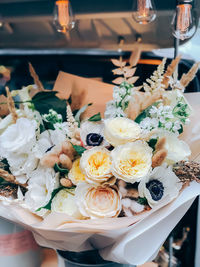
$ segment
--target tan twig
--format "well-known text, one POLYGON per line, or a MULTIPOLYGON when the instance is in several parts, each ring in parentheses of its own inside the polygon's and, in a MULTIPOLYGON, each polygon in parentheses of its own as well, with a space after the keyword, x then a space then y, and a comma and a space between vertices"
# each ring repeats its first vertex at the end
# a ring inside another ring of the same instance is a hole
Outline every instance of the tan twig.
POLYGON ((40 80, 39 79, 38 75, 36 74, 35 70, 30 62, 29 64, 28 62, 29 66, 29 70, 30 74, 34 81, 34 82, 37 86, 39 91, 43 91, 45 90, 40 80))
POLYGON ((13 123, 17 123, 16 122, 18 118, 18 116, 16 112, 15 105, 14 101, 11 95, 10 91, 8 87, 4 88, 6 89, 7 97, 7 103, 10 114, 11 112, 13 123))
POLYGON ((192 67, 188 72, 188 73, 182 75, 182 76, 180 80, 181 85, 185 88, 186 87, 187 87, 189 83, 193 80, 198 70, 200 63, 200 62, 196 62, 198 63, 195 63, 192 67))
POLYGON ((178 56, 173 60, 172 61, 170 65, 168 65, 167 69, 163 77, 163 79, 162 84, 166 87, 164 88, 168 88, 170 78, 175 71, 177 66, 179 63, 181 59, 181 56, 180 55, 178 56))
POLYGON ((19 183, 16 179, 14 175, 10 174, 10 173, 3 169, 0 169, 0 177, 1 177, 5 180, 10 183, 19 185, 25 188, 26 188, 26 185, 24 184, 19 183))

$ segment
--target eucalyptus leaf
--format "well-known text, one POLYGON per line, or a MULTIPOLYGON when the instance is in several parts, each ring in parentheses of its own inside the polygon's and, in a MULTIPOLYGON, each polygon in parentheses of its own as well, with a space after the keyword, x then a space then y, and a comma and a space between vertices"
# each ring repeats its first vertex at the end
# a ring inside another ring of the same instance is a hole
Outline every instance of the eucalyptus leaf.
POLYGON ((148 202, 146 198, 144 197, 145 198, 139 197, 137 200, 138 203, 142 205, 148 205, 148 202))
POLYGON ((100 112, 96 114, 89 118, 88 121, 101 121, 101 116, 100 112))
POLYGON ((69 170, 65 168, 61 168, 57 163, 54 165, 54 168, 55 172, 59 172, 64 174, 68 174, 69 172, 69 170))
POLYGON ((73 147, 78 154, 79 155, 81 156, 82 155, 84 151, 85 151, 87 150, 83 147, 78 145, 74 145, 72 144, 73 147))
POLYGON ((153 138, 148 141, 148 145, 154 150, 152 151, 155 151, 155 147, 157 142, 157 139, 155 138, 153 138))
POLYGON ((92 103, 90 103, 85 105, 80 109, 78 110, 75 116, 75 120, 79 123, 80 126, 80 117, 83 112, 85 112, 88 107, 92 105, 92 103))
POLYGON ((62 115, 64 122, 66 119, 66 100, 62 100, 60 99, 56 96, 57 92, 58 91, 41 91, 43 92, 38 92, 37 94, 33 96, 32 101, 32 102, 34 105, 36 110, 39 111, 40 114, 47 114, 51 108, 52 109, 55 110, 57 113, 62 115))

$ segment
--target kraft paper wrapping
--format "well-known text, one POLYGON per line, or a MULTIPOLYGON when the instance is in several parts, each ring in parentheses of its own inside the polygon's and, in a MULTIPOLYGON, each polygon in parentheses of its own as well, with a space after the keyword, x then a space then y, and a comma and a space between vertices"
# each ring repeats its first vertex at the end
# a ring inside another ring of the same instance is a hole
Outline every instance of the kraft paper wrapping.
MULTIPOLYGON (((52 213, 43 219, 33 214, 16 202, 10 202, 4 199, 0 203, 0 216, 17 223, 21 225, 25 228, 32 231, 36 240, 39 245, 56 249, 74 251, 81 251, 95 249, 99 249, 100 254, 104 259, 127 264, 139 265, 151 260, 155 257, 160 247, 171 231, 189 208, 195 199, 200 193, 200 184, 193 182, 187 187, 186 187, 174 201, 169 204, 162 203, 162 205, 140 215, 134 216, 130 218, 125 217, 121 218, 93 220, 76 220, 67 216, 66 214, 56 213, 52 213)), ((188 142, 192 149, 192 157, 197 159, 200 152, 200 122, 198 116, 200 109, 199 105, 200 97, 200 93, 193 93, 185 95, 193 108, 195 112, 191 119, 191 124, 185 128, 185 132, 182 138, 188 142)), ((94 107, 96 112, 104 110, 106 102, 112 98, 112 86, 96 81, 81 78, 76 82, 80 87, 88 88, 88 93, 87 100, 93 100, 98 103, 94 107), (98 94, 101 89, 101 95, 98 94)), ((60 95, 64 98, 69 95, 73 87, 73 81, 79 78, 79 77, 61 72, 58 77, 54 90, 60 91, 60 95), (71 82, 68 82, 68 78, 71 78, 71 82)))

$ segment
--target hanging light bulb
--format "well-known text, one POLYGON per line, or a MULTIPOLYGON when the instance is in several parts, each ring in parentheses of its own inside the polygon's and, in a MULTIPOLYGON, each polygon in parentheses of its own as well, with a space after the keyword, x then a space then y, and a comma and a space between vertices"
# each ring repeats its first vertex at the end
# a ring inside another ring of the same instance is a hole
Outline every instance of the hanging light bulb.
POLYGON ((55 0, 54 17, 54 23, 58 32, 60 32, 65 33, 75 27, 75 22, 71 6, 69 0, 57 0, 56 2, 55 0))
POLYGON ((192 0, 187 0, 183 1, 178 1, 178 3, 176 7, 176 11, 173 17, 172 22, 172 32, 175 37, 182 40, 192 37, 196 30, 196 27, 193 13, 192 6, 192 0))
POLYGON ((156 16, 156 11, 155 7, 154 2, 153 0, 134 0, 133 5, 133 15, 132 15, 135 21, 140 24, 147 24, 155 20, 156 16))

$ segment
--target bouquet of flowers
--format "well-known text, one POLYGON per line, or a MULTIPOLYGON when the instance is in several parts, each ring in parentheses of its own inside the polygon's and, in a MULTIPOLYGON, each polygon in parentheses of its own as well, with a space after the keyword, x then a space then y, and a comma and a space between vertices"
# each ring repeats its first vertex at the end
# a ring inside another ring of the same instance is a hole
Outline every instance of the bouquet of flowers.
MULTIPOLYGON (((11 92, 6 87, 7 97, 7 103, 10 114, 0 121, 0 207, 10 207, 9 214, 5 216, 5 210, 0 209, 1 215, 24 225, 35 233, 36 237, 44 236, 48 247, 48 239, 56 241, 50 247, 73 250, 85 250, 87 246, 80 248, 82 244, 89 238, 100 231, 107 231, 103 236, 112 239, 111 243, 102 241, 99 247, 97 239, 93 244, 94 248, 103 248, 111 244, 137 222, 136 226, 160 209, 165 210, 168 204, 178 197, 193 180, 194 186, 199 189, 197 184, 200 180, 200 164, 188 160, 191 153, 189 145, 178 137, 184 130, 184 125, 188 124, 193 110, 183 94, 185 88, 194 77, 199 65, 197 62, 188 73, 183 75, 179 82, 175 69, 181 57, 177 57, 165 70, 165 58, 151 77, 140 87, 133 86, 138 78, 134 76, 136 68, 128 65, 120 58, 111 60, 117 68, 113 70, 113 74, 121 76, 113 81, 116 85, 113 90, 113 99, 107 103, 104 116, 98 112, 91 117, 87 118, 87 109, 92 103, 79 107, 81 96, 74 93, 67 99, 60 99, 56 96, 57 92, 44 89, 31 64, 29 66, 35 84, 11 92), (40 229, 52 229, 68 233, 75 233, 84 241, 69 239, 72 244, 65 247, 58 245, 60 238, 54 238, 40 229), (113 234, 112 230, 121 229, 118 233, 113 234)), ((177 216, 176 224, 180 218, 177 216)), ((39 243, 45 244, 40 239, 39 243)))

